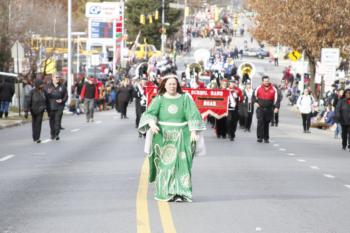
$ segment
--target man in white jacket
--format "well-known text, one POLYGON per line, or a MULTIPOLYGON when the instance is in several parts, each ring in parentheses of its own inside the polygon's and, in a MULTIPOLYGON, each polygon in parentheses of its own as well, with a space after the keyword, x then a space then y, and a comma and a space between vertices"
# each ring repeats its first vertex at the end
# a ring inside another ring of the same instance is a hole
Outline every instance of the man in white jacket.
POLYGON ((310 129, 311 121, 311 115, 312 115, 314 99, 310 94, 308 89, 305 89, 303 95, 299 96, 299 97, 297 101, 297 106, 301 114, 302 118, 303 127, 304 133, 311 133, 309 129, 310 129))

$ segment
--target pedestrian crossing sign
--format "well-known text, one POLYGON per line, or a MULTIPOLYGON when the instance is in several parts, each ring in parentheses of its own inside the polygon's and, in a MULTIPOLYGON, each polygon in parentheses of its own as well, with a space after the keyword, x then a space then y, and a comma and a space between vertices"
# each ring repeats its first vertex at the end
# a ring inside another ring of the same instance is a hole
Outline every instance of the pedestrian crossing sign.
POLYGON ((296 50, 294 50, 288 54, 289 59, 295 62, 299 60, 302 56, 300 52, 296 50))

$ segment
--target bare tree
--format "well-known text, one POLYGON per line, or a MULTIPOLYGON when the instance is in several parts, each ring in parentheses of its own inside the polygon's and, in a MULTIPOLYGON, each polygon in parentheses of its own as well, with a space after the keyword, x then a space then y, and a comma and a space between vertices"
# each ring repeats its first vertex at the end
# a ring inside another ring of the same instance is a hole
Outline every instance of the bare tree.
POLYGON ((275 45, 279 43, 292 48, 304 51, 310 63, 311 69, 311 87, 314 88, 314 78, 316 63, 320 56, 321 49, 325 47, 332 47, 341 49, 343 56, 349 56, 350 32, 350 1, 348 0, 247 0, 247 7, 256 13, 255 22, 255 26, 252 31, 254 36, 261 41, 266 41, 275 45))

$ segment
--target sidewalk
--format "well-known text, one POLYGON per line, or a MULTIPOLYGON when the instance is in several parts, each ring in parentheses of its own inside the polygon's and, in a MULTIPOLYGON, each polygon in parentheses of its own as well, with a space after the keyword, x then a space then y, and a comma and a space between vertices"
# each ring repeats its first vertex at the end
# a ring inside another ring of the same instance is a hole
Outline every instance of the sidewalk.
MULTIPOLYGON (((0 121, 0 130, 6 128, 24 125, 24 124, 29 123, 31 123, 31 119, 30 112, 27 120, 24 116, 24 112, 21 113, 21 116, 19 116, 18 112, 9 112, 9 114, 8 118, 1 118, 0 121)), ((65 110, 63 114, 66 115, 73 115, 73 114, 65 110)), ((47 113, 44 113, 44 116, 43 121, 48 120, 47 113)))
POLYGON ((19 126, 23 124, 27 123, 31 121, 30 118, 26 119, 24 117, 24 113, 21 113, 21 116, 19 116, 18 112, 9 112, 9 114, 8 118, 4 118, 4 117, 0 119, 0 129, 12 127, 17 126, 19 126))
MULTIPOLYGON (((295 106, 288 105, 288 101, 284 94, 282 102, 282 108, 286 110, 291 113, 292 113, 293 117, 295 120, 295 126, 301 128, 301 118, 300 113, 296 106, 294 105, 295 106)), ((312 127, 311 129, 313 133, 321 134, 322 135, 330 138, 331 139, 336 139, 334 138, 335 132, 335 125, 333 125, 333 126, 327 129, 320 129, 312 127)), ((339 135, 337 139, 341 139, 341 135, 339 135)))

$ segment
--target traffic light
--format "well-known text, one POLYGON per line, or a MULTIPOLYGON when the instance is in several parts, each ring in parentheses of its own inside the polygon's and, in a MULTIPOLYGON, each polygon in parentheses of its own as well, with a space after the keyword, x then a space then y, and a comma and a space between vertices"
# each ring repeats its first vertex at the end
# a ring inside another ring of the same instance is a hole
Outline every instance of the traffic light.
POLYGON ((153 18, 151 14, 149 16, 148 14, 148 19, 150 24, 154 23, 153 22, 153 18))
POLYGON ((238 25, 238 16, 236 14, 234 17, 234 24, 238 25))
POLYGON ((155 21, 156 20, 160 19, 159 18, 159 13, 157 9, 154 14, 155 21))
POLYGON ((140 24, 144 25, 145 23, 145 16, 146 15, 142 14, 140 16, 140 24))

